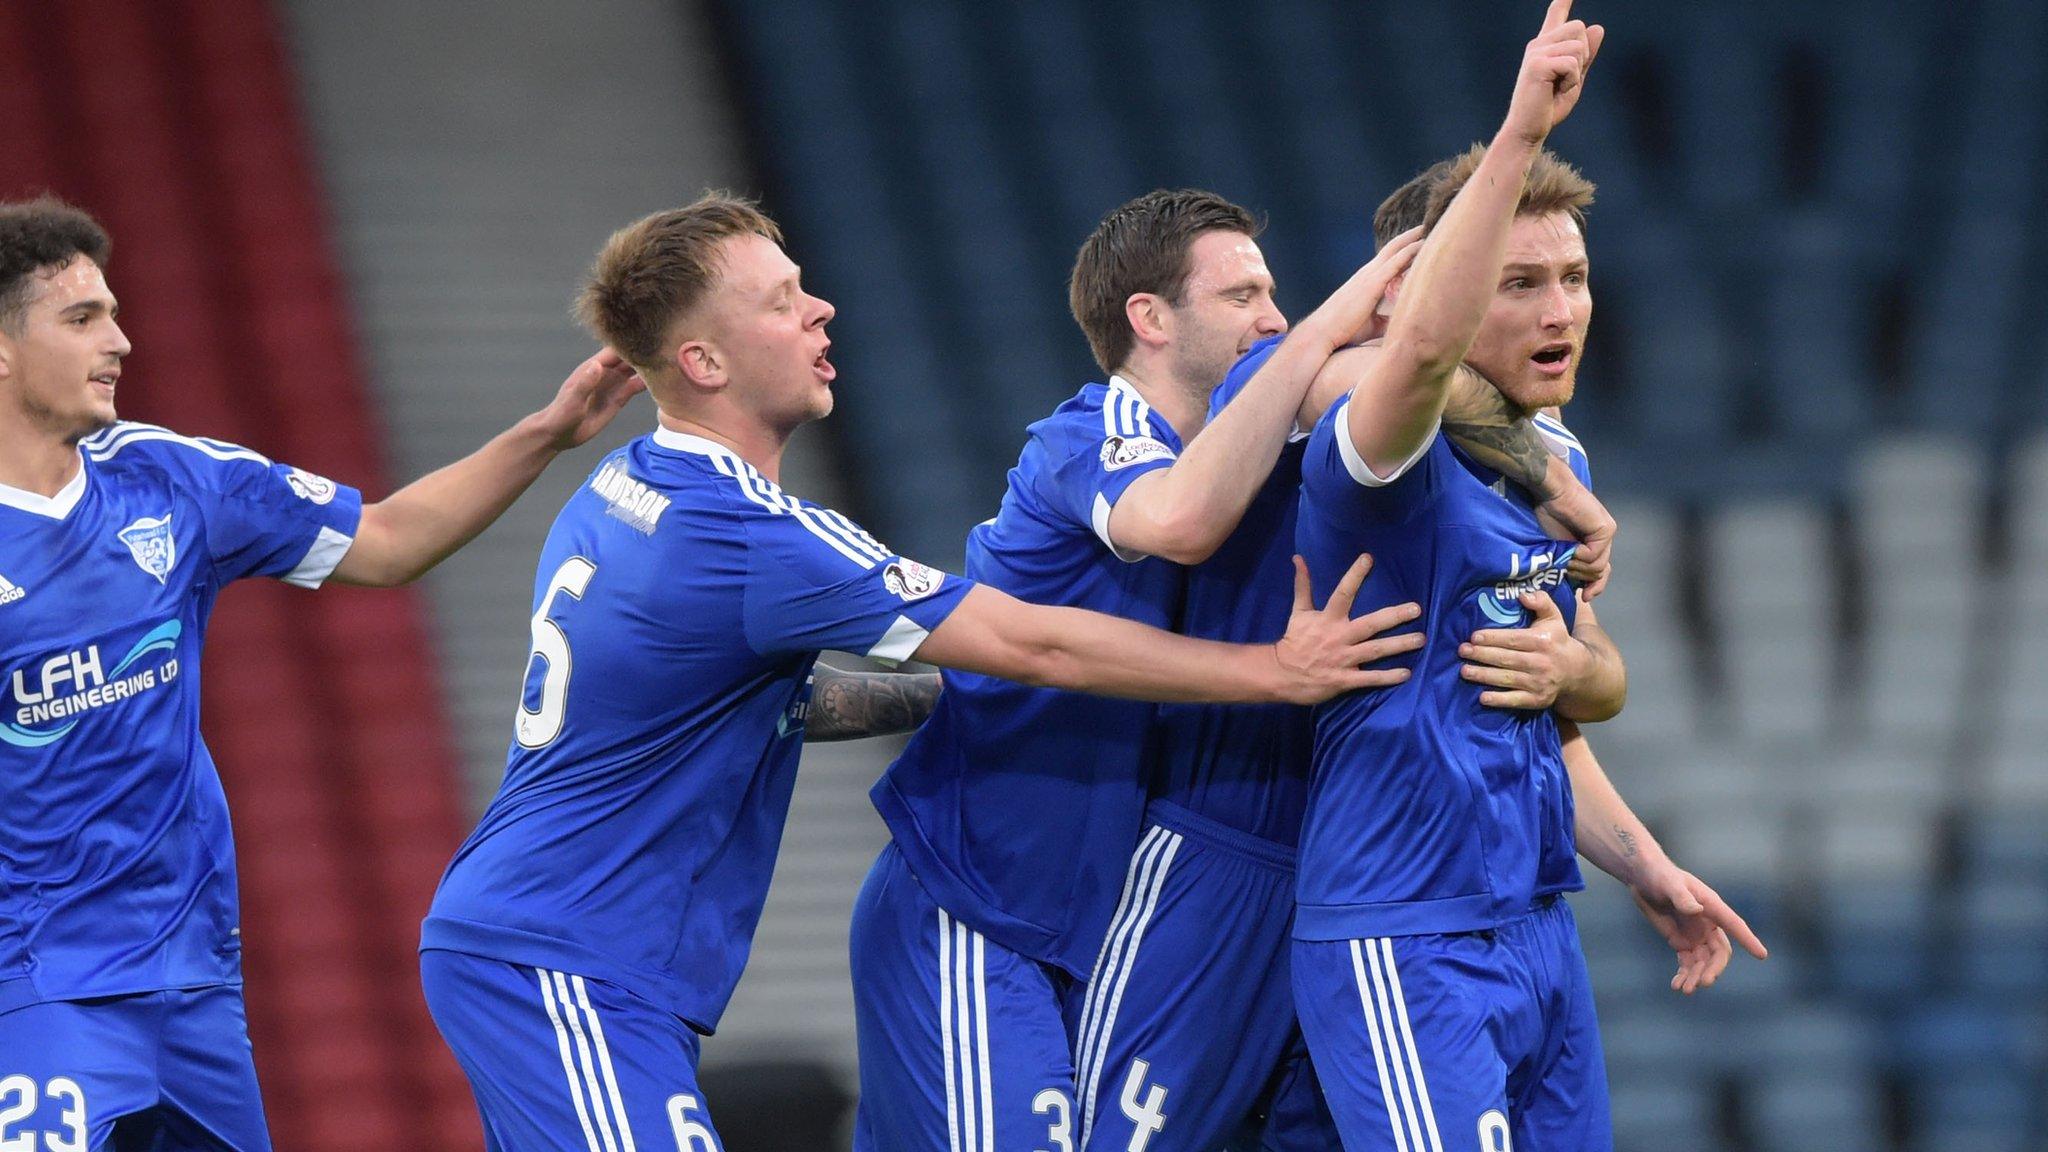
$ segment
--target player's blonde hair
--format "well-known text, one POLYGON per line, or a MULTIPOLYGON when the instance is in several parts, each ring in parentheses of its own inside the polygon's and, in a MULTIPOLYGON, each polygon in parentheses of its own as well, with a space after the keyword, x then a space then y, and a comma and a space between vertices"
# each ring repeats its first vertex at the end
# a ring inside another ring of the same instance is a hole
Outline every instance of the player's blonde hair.
POLYGON ((597 256, 574 304, 577 321, 639 369, 655 369, 665 360, 665 343, 677 320, 701 302, 719 274, 719 250, 725 240, 751 234, 782 244, 781 229, 752 200, 713 190, 686 207, 654 213, 614 233, 597 256))
MULTIPOLYGON (((1537 216, 1563 212, 1571 218, 1583 236, 1586 228, 1585 210, 1593 204, 1596 187, 1574 167, 1545 148, 1532 162, 1516 215, 1537 216)), ((1476 143, 1463 153, 1425 171, 1417 180, 1430 179, 1429 193, 1422 223, 1427 231, 1433 230, 1457 194, 1471 178, 1486 153, 1486 145, 1476 143)), ((1403 194, 1397 190, 1389 204, 1403 194)))

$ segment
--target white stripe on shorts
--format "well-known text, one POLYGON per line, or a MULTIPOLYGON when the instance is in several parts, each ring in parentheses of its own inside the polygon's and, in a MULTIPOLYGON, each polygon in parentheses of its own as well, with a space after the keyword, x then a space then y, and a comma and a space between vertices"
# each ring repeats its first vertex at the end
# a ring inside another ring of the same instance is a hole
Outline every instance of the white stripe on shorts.
POLYGON ((1368 1033, 1397 1152, 1442 1152, 1442 1146, 1394 960, 1391 939, 1351 940, 1353 965, 1368 1033))
POLYGON ((570 977, 580 1010, 585 1014, 598 1056, 598 1067, 605 1085, 607 1095, 623 1144, 623 1152, 637 1152, 628 1116, 623 1104, 608 1046, 599 1017, 589 999, 584 978, 578 974, 570 977))
POLYGON ((582 1086, 571 1052, 569 1036, 562 1014, 557 1005, 550 975, 546 970, 536 968, 546 1010, 556 1033, 560 1058, 564 1069, 575 1111, 583 1130, 589 1152, 600 1152, 598 1139, 585 1103, 582 1086))
POLYGON ((1118 1010, 1145 932, 1155 910, 1168 871, 1183 837, 1163 827, 1153 826, 1143 838, 1130 866, 1124 893, 1091 981, 1084 1013, 1076 1079, 1081 1098, 1080 1146, 1085 1147, 1091 1134, 1096 1100, 1118 1010))

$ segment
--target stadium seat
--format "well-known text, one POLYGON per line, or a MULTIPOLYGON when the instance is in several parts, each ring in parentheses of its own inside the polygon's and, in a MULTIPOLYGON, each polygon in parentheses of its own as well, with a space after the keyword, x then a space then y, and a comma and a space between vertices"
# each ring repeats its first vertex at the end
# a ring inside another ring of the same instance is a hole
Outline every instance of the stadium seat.
POLYGON ((2038 1002, 2048 999, 2048 873, 2037 872, 2033 875, 1981 876, 1971 879, 1963 889, 1957 935, 1961 986, 1991 996, 2038 1002))
POLYGON ((1832 588, 1834 578, 1828 521, 1810 505, 1776 501, 1769 504, 1730 504, 1711 514, 1706 524, 1707 588, 1720 637, 1732 716, 1740 732, 1753 737, 1815 737, 1832 730, 1836 659, 1832 588))
POLYGON ((1885 1147, 1882 1100, 1873 1077, 1867 1074, 1787 1071, 1754 1080, 1746 1086, 1743 1100, 1757 1152, 1864 1152, 1885 1147))
POLYGON ((1709 1086, 1695 1080, 1647 1081, 1618 1066, 1610 1054, 1610 1067, 1615 1068, 1610 1090, 1616 1148, 1621 1149, 1656 1149, 1660 1152, 1733 1152, 1716 1131, 1717 1102, 1709 1086))

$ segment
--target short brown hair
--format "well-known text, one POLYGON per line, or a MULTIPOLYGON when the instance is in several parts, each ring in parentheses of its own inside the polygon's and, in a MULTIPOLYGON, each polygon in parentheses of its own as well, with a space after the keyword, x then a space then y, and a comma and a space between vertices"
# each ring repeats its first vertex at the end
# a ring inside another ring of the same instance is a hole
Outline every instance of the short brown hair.
MULTIPOLYGON (((1476 143, 1463 153, 1437 162, 1409 180, 1383 201, 1372 217, 1376 243, 1382 247, 1395 236, 1419 224, 1432 231, 1460 190, 1466 185, 1485 155, 1486 147, 1476 143)), ((1547 215, 1554 212, 1565 212, 1584 235, 1586 228, 1586 210, 1594 201, 1596 186, 1571 165, 1546 148, 1532 162, 1516 215, 1547 215)))
POLYGON ((781 229, 751 200, 714 190, 686 207, 654 213, 614 233, 600 251, 575 302, 574 312, 580 323, 636 367, 649 368, 661 363, 666 339, 676 320, 700 303, 718 275, 719 246, 727 239, 752 234, 782 244, 781 229))
POLYGON ((104 229, 87 213, 58 198, 45 195, 29 201, 0 203, 0 328, 18 334, 31 292, 31 277, 45 268, 63 268, 82 255, 104 268, 110 255, 111 241, 104 229))
POLYGON ((1194 189, 1158 190, 1134 199, 1109 212, 1081 246, 1070 277, 1069 306, 1103 371, 1114 372, 1129 355, 1135 339, 1124 310, 1129 297, 1140 292, 1160 295, 1176 306, 1182 302, 1191 266, 1190 247, 1200 235, 1213 231, 1232 231, 1256 238, 1264 226, 1251 212, 1210 192, 1194 189))
POLYGON ((1423 224, 1426 218, 1432 190, 1450 171, 1456 159, 1452 158, 1438 161, 1407 181, 1380 203, 1371 220, 1376 247, 1383 248, 1397 236, 1423 224))

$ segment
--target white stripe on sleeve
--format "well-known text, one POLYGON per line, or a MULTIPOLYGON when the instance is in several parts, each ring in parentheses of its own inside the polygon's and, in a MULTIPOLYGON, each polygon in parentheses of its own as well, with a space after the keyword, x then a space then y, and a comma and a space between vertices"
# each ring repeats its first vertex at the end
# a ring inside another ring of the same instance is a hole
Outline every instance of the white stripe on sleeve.
POLYGON ((1350 435, 1348 420, 1348 406, 1351 401, 1347 398, 1333 418, 1336 425, 1334 432, 1342 459, 1348 472, 1356 482, 1365 487, 1381 487, 1395 482, 1422 459, 1432 446, 1440 425, 1434 425, 1413 454, 1386 476, 1379 475, 1364 459, 1350 435))
POLYGON ((352 546, 354 537, 343 534, 329 527, 321 526, 313 543, 297 566, 280 578, 285 583, 304 588, 317 589, 330 576, 352 546))

